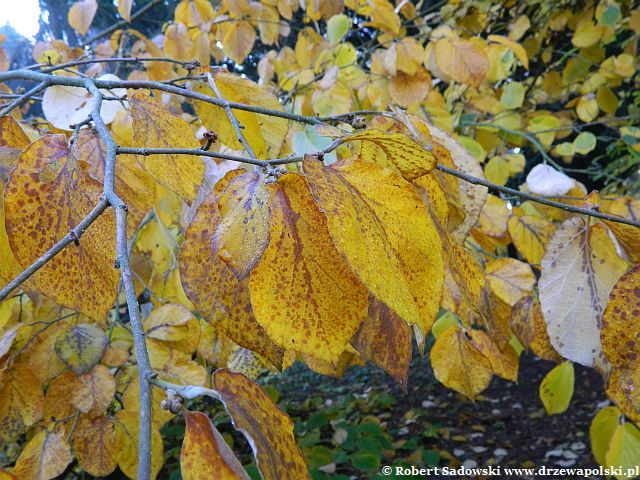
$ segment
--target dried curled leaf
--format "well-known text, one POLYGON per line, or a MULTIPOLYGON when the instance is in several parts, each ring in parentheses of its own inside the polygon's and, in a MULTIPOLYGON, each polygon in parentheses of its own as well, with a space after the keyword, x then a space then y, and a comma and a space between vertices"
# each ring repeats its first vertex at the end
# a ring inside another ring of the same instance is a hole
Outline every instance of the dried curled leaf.
MULTIPOLYGON (((23 152, 6 188, 4 200, 7 232, 12 249, 21 265, 31 264, 76 226, 96 205, 102 193, 102 185, 88 176, 82 162, 78 162, 68 149, 66 138, 61 135, 47 135, 34 142, 23 152)), ((119 272, 113 268, 115 253, 115 231, 113 211, 105 211, 83 235, 77 244, 70 244, 44 266, 31 278, 37 289, 59 304, 81 312, 97 320, 102 320, 113 305, 116 295, 119 272)))
POLYGON ((293 434, 293 422, 263 391, 258 385, 241 374, 231 372, 227 370, 219 370, 214 373, 213 380, 214 387, 219 393, 231 418, 236 429, 240 430, 247 438, 253 450, 257 464, 264 480, 280 480, 284 478, 306 479, 310 478, 304 459, 293 434))

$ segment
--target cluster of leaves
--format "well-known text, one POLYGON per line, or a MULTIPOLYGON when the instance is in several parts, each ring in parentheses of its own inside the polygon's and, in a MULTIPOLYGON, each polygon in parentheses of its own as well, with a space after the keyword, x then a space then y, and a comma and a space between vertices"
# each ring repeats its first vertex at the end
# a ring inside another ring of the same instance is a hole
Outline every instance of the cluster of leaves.
MULTIPOLYGON (((319 372, 337 376, 349 365, 368 359, 405 386, 414 337, 421 350, 430 332, 436 338, 430 356, 436 379, 473 400, 496 375, 516 382, 521 349, 560 363, 541 384, 541 396, 549 414, 565 411, 573 388, 572 361, 599 369, 614 404, 597 416, 592 429, 595 457, 602 465, 627 466, 640 447, 637 349, 640 332, 640 228, 559 210, 546 204, 491 194, 481 184, 485 176, 499 193, 538 153, 546 162, 532 168, 520 189, 572 206, 636 220, 640 215, 640 201, 629 196, 603 197, 551 166, 593 155, 600 141, 590 129, 607 127, 637 167, 639 147, 634 89, 640 11, 611 1, 555 9, 552 2, 450 3, 431 13, 421 2, 374 0, 363 3, 333 1, 291 2, 224 1, 215 9, 207 0, 183 0, 160 37, 150 39, 126 25, 88 52, 56 40, 36 44, 32 56, 46 75, 41 119, 25 108, 0 119, 0 158, 3 198, 0 237, 0 281, 5 285, 77 226, 102 199, 109 154, 105 136, 91 126, 94 95, 74 80, 97 77, 104 95, 100 115, 118 146, 115 191, 127 204, 130 260, 142 309, 149 360, 157 381, 206 391, 223 402, 236 427, 249 437, 262 478, 307 478, 307 466, 294 438, 294 425, 250 378, 265 367, 281 371, 300 359, 319 372), (211 58, 242 63, 259 43, 276 47, 293 31, 296 44, 267 52, 259 62, 257 82, 210 66, 211 58), (365 29, 370 35, 366 43, 348 41, 365 29), (236 169, 236 160, 257 166, 255 170, 236 169)), ((116 229, 113 211, 108 210, 0 305, 0 434, 3 460, 21 478, 54 478, 71 467, 100 477, 119 469, 135 479, 138 457, 140 356, 114 266, 116 229)), ((182 476, 246 478, 246 473, 207 416, 185 410, 186 428, 181 457, 182 476)), ((164 461, 160 429, 181 406, 174 394, 153 388, 151 463, 154 476, 164 461)), ((80 0, 69 10, 69 24, 85 36, 95 13, 95 0, 80 0)), ((388 448, 385 436, 352 427, 379 453, 388 448)), ((121 16, 131 20, 132 1, 118 2, 121 16)), ((32 92, 4 111, 34 100, 32 92)))

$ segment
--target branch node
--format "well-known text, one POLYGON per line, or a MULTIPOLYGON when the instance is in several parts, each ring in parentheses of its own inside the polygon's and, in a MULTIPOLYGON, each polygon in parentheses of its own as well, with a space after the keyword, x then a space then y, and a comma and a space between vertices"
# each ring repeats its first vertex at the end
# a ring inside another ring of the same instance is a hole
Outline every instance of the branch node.
POLYGON ((78 235, 75 230, 71 230, 70 233, 71 239, 72 237, 73 242, 76 246, 80 246, 80 239, 78 235))
POLYGON ((114 269, 120 269, 120 261, 117 259, 115 259, 114 262, 114 269))

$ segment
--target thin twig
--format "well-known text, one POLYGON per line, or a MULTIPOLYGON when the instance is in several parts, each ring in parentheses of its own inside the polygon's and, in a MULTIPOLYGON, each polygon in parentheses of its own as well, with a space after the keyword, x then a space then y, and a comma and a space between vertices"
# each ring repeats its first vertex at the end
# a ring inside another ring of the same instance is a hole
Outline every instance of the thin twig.
POLYGON ((209 74, 207 74, 207 82, 217 97, 224 102, 224 108, 236 134, 238 140, 252 160, 258 160, 252 148, 246 139, 242 131, 242 127, 232 110, 228 102, 224 97, 218 88, 213 77, 209 74))
POLYGON ((115 210, 116 222, 116 263, 121 271, 121 280, 127 302, 128 309, 138 366, 139 382, 140 388, 139 413, 138 469, 137 476, 138 480, 149 480, 151 464, 150 454, 151 448, 151 389, 149 381, 152 371, 148 355, 141 317, 129 261, 129 252, 127 242, 127 208, 125 204, 114 192, 117 146, 100 114, 102 102, 102 94, 93 80, 87 79, 84 86, 94 97, 93 106, 91 115, 97 131, 106 146, 104 173, 104 196, 115 210))
POLYGON ((486 180, 467 174, 440 164, 435 167, 439 170, 464 180, 470 183, 484 186, 492 190, 510 194, 521 198, 574 213, 581 214, 614 222, 635 226, 640 228, 640 221, 633 220, 618 216, 606 214, 595 210, 582 208, 547 199, 534 195, 507 187, 495 184, 486 180))
POLYGON ((23 271, 0 291, 0 302, 4 300, 8 295, 52 259, 68 245, 76 241, 86 230, 106 209, 109 205, 107 199, 103 197, 98 202, 91 212, 75 227, 66 235, 39 258, 23 271))
POLYGON ((100 58, 77 60, 66 63, 48 67, 41 70, 42 73, 51 73, 61 69, 70 68, 78 66, 102 63, 132 63, 155 62, 164 62, 179 65, 185 68, 190 69, 196 68, 201 65, 196 61, 184 61, 163 57, 142 58, 134 57, 113 57, 111 58, 100 58))
POLYGON ((104 37, 109 35, 113 32, 126 25, 134 22, 138 18, 142 15, 161 2, 163 0, 151 0, 149 3, 130 16, 130 21, 122 20, 109 27, 86 40, 85 44, 90 44, 104 37))
POLYGON ((26 92, 4 107, 0 112, 0 118, 3 117, 9 113, 14 109, 20 107, 25 103, 32 97, 36 95, 41 91, 45 89, 49 86, 49 82, 44 81, 39 84, 26 92))
POLYGON ((263 167, 267 167, 269 162, 253 159, 251 158, 218 152, 213 152, 200 149, 166 148, 152 148, 118 147, 117 152, 119 154, 129 154, 145 156, 156 155, 179 154, 203 156, 227 160, 254 165, 263 167))
POLYGON ((203 396, 207 396, 222 401, 218 392, 212 389, 195 386, 184 386, 164 381, 154 377, 151 381, 152 384, 165 390, 171 390, 184 399, 194 399, 203 396))

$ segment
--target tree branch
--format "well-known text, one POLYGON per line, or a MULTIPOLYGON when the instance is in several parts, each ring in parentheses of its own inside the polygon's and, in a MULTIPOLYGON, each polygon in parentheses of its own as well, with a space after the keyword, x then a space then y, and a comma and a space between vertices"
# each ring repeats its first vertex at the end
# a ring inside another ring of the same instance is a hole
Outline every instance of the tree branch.
POLYGON ((116 263, 121 271, 121 279, 127 303, 138 366, 140 392, 139 413, 138 469, 137 476, 138 480, 149 480, 151 465, 151 389, 149 381, 152 371, 148 355, 137 296, 135 292, 132 273, 129 262, 129 252, 127 242, 127 208, 125 204, 117 195, 114 190, 117 146, 101 116, 102 94, 92 79, 85 79, 85 87, 94 97, 93 106, 91 116, 99 135, 105 144, 106 148, 104 172, 104 196, 115 210, 116 222, 116 263))
POLYGON ((470 183, 484 186, 492 190, 510 194, 531 201, 574 213, 585 215, 610 221, 634 226, 640 228, 640 221, 633 220, 618 216, 607 214, 594 210, 577 207, 548 199, 496 184, 480 178, 472 176, 454 169, 439 164, 435 167, 439 170, 464 180, 470 183))
POLYGON ((0 118, 3 117, 12 111, 12 110, 21 106, 25 103, 32 97, 36 95, 41 91, 45 89, 49 86, 49 81, 42 81, 41 83, 26 92, 4 107, 0 112, 0 118))

